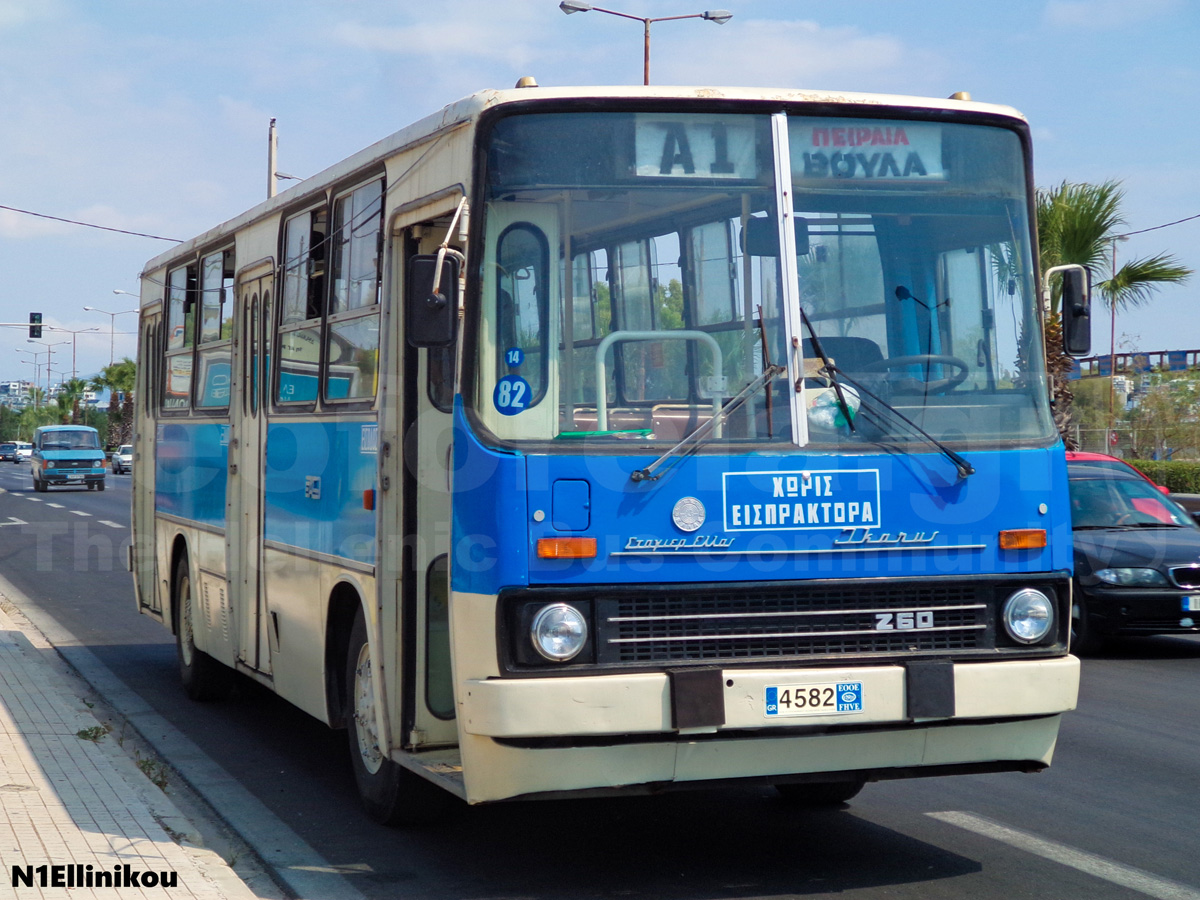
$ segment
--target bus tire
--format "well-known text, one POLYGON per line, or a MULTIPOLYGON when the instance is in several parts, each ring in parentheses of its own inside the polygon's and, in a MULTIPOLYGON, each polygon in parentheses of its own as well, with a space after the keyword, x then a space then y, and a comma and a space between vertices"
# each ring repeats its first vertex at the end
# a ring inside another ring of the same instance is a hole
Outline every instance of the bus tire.
POLYGON ((173 589, 175 616, 177 654, 181 680, 186 693, 192 700, 202 702, 227 698, 233 686, 233 671, 218 662, 195 646, 193 625, 194 607, 189 568, 186 558, 180 558, 176 566, 173 589))
POLYGON ((384 756, 379 747, 371 654, 364 618, 361 611, 356 615, 347 650, 344 684, 348 747, 356 784, 365 810, 372 821, 391 826, 413 826, 442 820, 451 808, 451 797, 447 792, 384 756))
POLYGON ((808 807, 826 807, 839 805, 848 801, 857 795, 865 785, 865 778, 849 781, 798 783, 783 783, 775 785, 776 790, 789 805, 808 807))

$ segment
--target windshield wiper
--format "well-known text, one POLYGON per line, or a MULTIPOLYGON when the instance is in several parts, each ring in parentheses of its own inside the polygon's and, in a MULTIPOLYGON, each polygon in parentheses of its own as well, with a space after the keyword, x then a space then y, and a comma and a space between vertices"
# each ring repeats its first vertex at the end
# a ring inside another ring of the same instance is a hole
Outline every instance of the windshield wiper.
MULTIPOLYGON (((960 478, 965 478, 975 473, 974 467, 963 457, 943 444, 902 413, 887 401, 865 387, 858 381, 838 370, 845 381, 890 413, 941 452, 955 467, 960 478)), ((868 416, 876 416, 878 422, 878 414, 874 408, 864 404, 859 408, 860 413, 865 410, 868 416)))
MULTIPOLYGON (((856 433, 854 423, 839 380, 837 376, 838 371, 824 352, 819 339, 807 315, 801 305, 800 310, 801 319, 809 334, 815 352, 822 362, 823 368, 834 390, 839 409, 851 433, 856 433)), ((801 372, 796 385, 796 391, 800 392, 804 376, 801 372)), ((799 343, 794 336, 793 343, 799 343)))
POLYGON ((656 470, 667 460, 678 455, 681 458, 696 448, 718 425, 776 377, 786 373, 786 369, 777 365, 769 365, 764 371, 702 425, 647 466, 633 471, 630 476, 634 482, 657 481, 663 473, 655 474, 656 470))

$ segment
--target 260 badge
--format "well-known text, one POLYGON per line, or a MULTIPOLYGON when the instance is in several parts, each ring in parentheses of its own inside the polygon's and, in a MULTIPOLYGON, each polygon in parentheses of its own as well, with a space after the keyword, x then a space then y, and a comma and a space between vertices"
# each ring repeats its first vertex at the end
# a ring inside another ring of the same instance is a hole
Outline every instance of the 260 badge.
POLYGON ((863 690, 861 682, 840 682, 834 683, 777 685, 767 686, 765 690, 765 716, 770 717, 839 715, 863 713, 863 690))

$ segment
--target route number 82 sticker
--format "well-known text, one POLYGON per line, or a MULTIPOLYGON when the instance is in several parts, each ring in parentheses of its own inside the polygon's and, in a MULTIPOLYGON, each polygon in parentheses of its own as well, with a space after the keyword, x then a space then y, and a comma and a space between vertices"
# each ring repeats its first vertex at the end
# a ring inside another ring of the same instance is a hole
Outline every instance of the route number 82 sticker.
POLYGON ((493 393, 493 405, 502 415, 513 416, 526 410, 533 395, 529 384, 523 377, 516 375, 508 375, 501 378, 497 383, 493 393))

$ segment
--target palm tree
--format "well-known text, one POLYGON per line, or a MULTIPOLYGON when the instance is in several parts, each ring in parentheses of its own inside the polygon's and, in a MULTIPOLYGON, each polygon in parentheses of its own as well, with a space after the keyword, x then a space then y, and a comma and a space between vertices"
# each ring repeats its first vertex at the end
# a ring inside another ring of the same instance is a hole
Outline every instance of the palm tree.
POLYGON ((91 383, 91 389, 99 391, 108 390, 110 394, 108 417, 109 422, 107 443, 116 446, 132 442, 133 391, 136 380, 136 363, 127 357, 120 361, 104 367, 99 375, 94 376, 91 383))
POLYGON ((58 397, 61 406, 65 402, 71 424, 79 424, 79 409, 80 401, 89 388, 87 382, 78 378, 72 378, 62 384, 58 397))
MULTIPOLYGON (((1101 184, 1064 182, 1055 188, 1038 189, 1036 197, 1040 268, 1044 272, 1054 266, 1066 264, 1084 265, 1093 271, 1109 271, 1109 279, 1093 283, 1109 310, 1145 305, 1161 285, 1184 283, 1193 272, 1173 257, 1165 254, 1129 261, 1115 271, 1110 261, 1113 242, 1121 238, 1118 228, 1126 223, 1120 209, 1125 194, 1119 182, 1110 180, 1101 184)), ((1069 429, 1072 398, 1068 378, 1072 362, 1062 350, 1062 333, 1059 306, 1061 283, 1055 283, 1046 326, 1047 366, 1055 399, 1055 422, 1068 447, 1074 450, 1076 443, 1069 429)))

